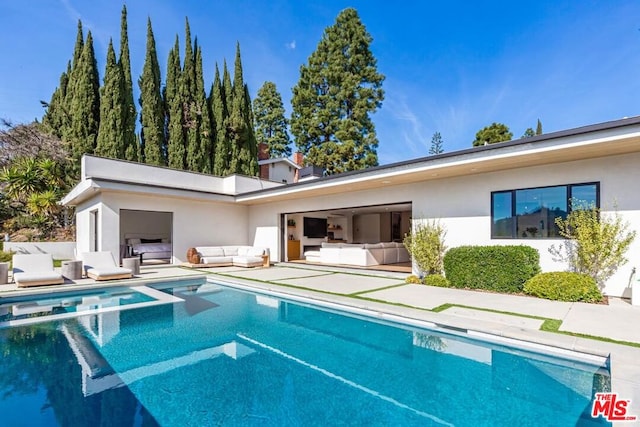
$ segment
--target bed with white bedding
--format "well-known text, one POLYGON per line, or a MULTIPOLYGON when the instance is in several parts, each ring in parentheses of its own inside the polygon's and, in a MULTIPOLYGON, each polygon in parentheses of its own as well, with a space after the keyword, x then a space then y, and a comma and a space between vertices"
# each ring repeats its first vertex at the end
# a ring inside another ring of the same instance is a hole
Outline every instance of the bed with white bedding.
POLYGON ((167 236, 159 235, 137 235, 135 236, 127 236, 125 240, 130 256, 138 256, 142 253, 142 260, 159 259, 170 259, 172 255, 172 244, 167 236))

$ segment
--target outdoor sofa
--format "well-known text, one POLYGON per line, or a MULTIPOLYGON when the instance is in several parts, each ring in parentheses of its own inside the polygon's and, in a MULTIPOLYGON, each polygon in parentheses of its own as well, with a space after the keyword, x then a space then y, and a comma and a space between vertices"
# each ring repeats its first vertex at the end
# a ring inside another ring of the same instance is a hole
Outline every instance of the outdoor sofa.
POLYGON ((317 251, 306 251, 304 254, 306 261, 326 264, 364 266, 371 266, 409 262, 410 258, 407 250, 402 243, 396 242, 364 243, 337 243, 323 242, 321 248, 317 251))
POLYGON ((98 281, 131 278, 132 276, 132 270, 127 268, 120 267, 117 265, 112 253, 108 251, 102 251, 98 252, 85 252, 80 254, 80 258, 83 263, 83 267, 88 277, 98 281))
POLYGON ((195 248, 200 260, 196 265, 200 267, 232 266, 247 267, 269 266, 269 248, 246 246, 197 246, 195 248))
POLYGON ((18 254, 12 256, 13 274, 13 278, 18 287, 25 287, 60 284, 64 283, 64 279, 62 275, 54 270, 53 259, 51 254, 18 254))

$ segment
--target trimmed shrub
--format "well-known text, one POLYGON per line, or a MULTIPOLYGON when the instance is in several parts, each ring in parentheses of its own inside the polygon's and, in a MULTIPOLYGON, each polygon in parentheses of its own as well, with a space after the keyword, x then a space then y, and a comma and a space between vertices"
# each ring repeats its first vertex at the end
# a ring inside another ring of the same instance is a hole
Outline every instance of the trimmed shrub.
POLYGON ((478 289, 482 289, 501 292, 514 293, 521 292, 526 281, 540 272, 539 259, 539 254, 537 250, 531 247, 522 245, 518 246, 513 245, 507 246, 493 245, 495 246, 463 246, 450 249, 444 257, 444 264, 445 274, 452 287, 478 289))
POLYGON ((443 225, 437 220, 426 220, 411 220, 412 233, 405 236, 403 243, 410 255, 413 261, 422 272, 428 274, 441 274, 443 267, 443 258, 446 248, 444 241, 446 235, 446 231, 443 225))
POLYGON ((420 284, 421 282, 420 278, 418 276, 414 275, 410 275, 406 277, 405 282, 405 283, 410 284, 420 284))
POLYGON ((13 254, 14 256, 14 252, 9 251, 5 252, 6 251, 0 251, 0 262, 10 262, 12 259, 13 254))
POLYGON ((433 275, 427 275, 423 280, 424 285, 442 287, 451 287, 451 285, 448 279, 441 275, 435 274, 431 274, 433 275))
POLYGON ((530 295, 538 297, 552 300, 574 302, 578 301, 585 302, 600 302, 603 297, 594 279, 588 275, 570 272, 551 272, 547 273, 541 273, 528 280, 524 286, 524 292, 530 295))

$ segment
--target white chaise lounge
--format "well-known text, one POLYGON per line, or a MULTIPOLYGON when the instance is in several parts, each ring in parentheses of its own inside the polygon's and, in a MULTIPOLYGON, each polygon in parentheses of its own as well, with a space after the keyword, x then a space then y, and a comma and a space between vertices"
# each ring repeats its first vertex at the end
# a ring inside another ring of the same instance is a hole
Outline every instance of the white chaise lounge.
POLYGON ((87 276, 95 280, 109 280, 131 278, 132 276, 132 270, 127 268, 120 267, 117 265, 112 253, 107 251, 102 251, 100 252, 89 252, 81 253, 80 258, 83 263, 83 267, 87 276))
POLYGON ((18 287, 24 287, 48 285, 60 284, 64 283, 64 279, 62 275, 54 270, 52 254, 19 254, 13 256, 12 260, 13 268, 13 278, 18 287))

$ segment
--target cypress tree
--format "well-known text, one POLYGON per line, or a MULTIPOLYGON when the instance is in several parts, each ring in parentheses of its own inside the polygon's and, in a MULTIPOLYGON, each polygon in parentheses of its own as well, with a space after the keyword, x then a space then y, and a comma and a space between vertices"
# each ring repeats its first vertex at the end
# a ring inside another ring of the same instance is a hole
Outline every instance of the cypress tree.
POLYGON ((539 118, 537 121, 537 125, 535 133, 535 135, 541 135, 543 132, 542 128, 542 124, 539 118))
POLYGON ((238 163, 238 153, 235 134, 235 129, 232 117, 234 106, 233 98, 234 99, 233 87, 227 65, 226 60, 223 61, 223 73, 222 86, 225 102, 226 110, 226 114, 223 125, 225 132, 225 142, 227 149, 227 165, 224 175, 227 175, 237 173, 238 163))
POLYGON ((195 172, 200 172, 202 165, 202 151, 200 148, 200 137, 198 128, 199 120, 198 111, 196 105, 197 90, 196 85, 196 67, 194 53, 197 48, 197 44, 195 50, 191 44, 191 31, 188 18, 185 22, 185 45, 184 63, 182 70, 182 77, 180 89, 185 120, 184 124, 186 133, 185 137, 186 155, 186 169, 195 172))
POLYGON ((81 20, 78 19, 76 39, 70 69, 68 66, 68 83, 63 103, 64 109, 67 113, 64 124, 61 130, 61 137, 67 144, 70 152, 73 152, 72 141, 73 134, 72 131, 72 105, 76 86, 78 81, 77 70, 79 68, 84 48, 84 42, 83 29, 81 20))
POLYGON ((58 87, 54 91, 48 104, 46 104, 47 109, 43 117, 42 122, 48 132, 60 139, 61 139, 68 122, 68 115, 69 113, 66 108, 65 101, 67 89, 69 82, 69 77, 71 70, 71 62, 69 61, 67 66, 67 70, 61 74, 58 87))
POLYGON ((251 111, 251 102, 248 89, 245 84, 242 69, 242 60, 240 54, 240 43, 236 43, 236 55, 234 63, 233 80, 233 94, 232 105, 229 117, 229 121, 231 133, 230 141, 231 143, 231 173, 238 173, 250 176, 257 175, 258 171, 258 152, 257 145, 253 131, 253 114, 251 111))
POLYGON ((202 58, 202 51, 196 40, 195 61, 195 88, 196 90, 195 103, 197 110, 198 124, 199 154, 200 172, 210 174, 213 172, 213 127, 211 113, 204 88, 204 82, 202 58))
POLYGON ((287 157, 293 153, 290 146, 291 141, 287 131, 287 120, 285 117, 285 111, 280 93, 277 90, 275 83, 268 81, 257 91, 257 96, 253 103, 253 112, 255 116, 255 125, 257 142, 266 144, 269 149, 270 158, 287 157))
POLYGON ((127 13, 126 6, 123 5, 121 16, 121 29, 120 50, 119 65, 124 76, 124 135, 123 133, 125 152, 125 157, 127 160, 138 161, 138 153, 137 140, 135 132, 135 127, 137 115, 133 93, 133 86, 131 72, 128 37, 127 22, 127 13))
POLYGON ((181 91, 185 119, 186 137, 186 169, 192 171, 200 172, 202 165, 202 155, 199 138, 199 117, 196 105, 197 90, 196 83, 196 69, 194 53, 197 49, 197 42, 195 50, 191 44, 191 35, 188 20, 186 20, 186 39, 185 58, 182 72, 181 91))
POLYGON ((229 169, 229 146, 227 138, 226 129, 225 125, 227 120, 226 96, 221 82, 217 62, 215 68, 215 74, 210 95, 210 101, 213 119, 215 126, 216 133, 213 160, 213 174, 220 176, 225 176, 229 169))
POLYGON ((127 112, 127 108, 125 100, 125 81, 122 68, 117 63, 112 41, 110 40, 107 53, 106 66, 103 86, 100 90, 101 94, 100 99, 100 119, 95 154, 106 157, 117 159, 121 159, 125 158, 125 151, 130 148, 125 145, 125 123, 127 112))
POLYGON ((166 165, 166 160, 165 156, 166 150, 164 135, 164 119, 163 106, 161 94, 161 78, 154 37, 150 18, 148 18, 147 27, 146 55, 142 74, 138 81, 141 93, 139 101, 141 109, 140 119, 141 125, 141 137, 144 148, 144 158, 146 163, 154 165, 166 165))
POLYGON ((80 159, 84 153, 90 154, 94 152, 98 132, 100 112, 99 89, 99 77, 91 32, 88 32, 80 60, 77 67, 71 72, 75 80, 73 87, 73 96, 71 102, 71 120, 70 139, 72 150, 72 156, 76 174, 80 169, 80 159))
POLYGON ((301 66, 300 81, 293 87, 291 128, 298 148, 311 164, 323 167, 328 174, 360 169, 377 165, 377 138, 370 114, 379 108, 384 97, 382 86, 384 76, 377 72, 376 60, 369 48, 372 38, 361 21, 355 9, 347 8, 339 14, 334 25, 326 29, 317 48, 309 58, 308 64, 301 66))
POLYGON ((185 139, 183 129, 183 106, 180 94, 181 74, 179 47, 178 37, 176 37, 174 48, 170 51, 168 60, 167 71, 167 78, 164 93, 164 97, 165 111, 168 118, 167 143, 167 161, 169 167, 177 169, 185 169, 185 139))
POLYGON ((248 161, 245 171, 246 175, 251 176, 256 176, 259 174, 258 155, 258 147, 256 137, 254 130, 254 117, 252 109, 252 103, 249 92, 248 85, 244 84, 244 102, 245 118, 247 130, 247 135, 248 161))
POLYGON ((252 159, 257 151, 255 148, 255 138, 252 138, 253 134, 250 130, 252 126, 249 122, 251 118, 250 107, 250 103, 243 79, 243 74, 240 51, 240 47, 238 42, 236 49, 236 53, 234 65, 234 71, 232 105, 229 116, 229 120, 231 151, 230 172, 248 175, 255 175, 257 171, 254 170, 252 159))

